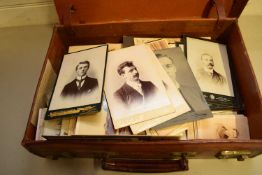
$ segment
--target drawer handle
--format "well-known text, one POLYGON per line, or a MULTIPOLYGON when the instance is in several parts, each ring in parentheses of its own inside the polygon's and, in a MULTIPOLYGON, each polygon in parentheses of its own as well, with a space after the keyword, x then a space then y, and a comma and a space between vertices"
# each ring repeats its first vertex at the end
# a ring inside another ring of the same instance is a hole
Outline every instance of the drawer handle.
POLYGON ((119 158, 107 159, 103 159, 102 162, 102 168, 105 170, 117 171, 130 172, 152 173, 169 172, 180 171, 184 171, 188 170, 188 160, 184 157, 180 158, 182 159, 176 160, 155 159, 123 159, 119 158))

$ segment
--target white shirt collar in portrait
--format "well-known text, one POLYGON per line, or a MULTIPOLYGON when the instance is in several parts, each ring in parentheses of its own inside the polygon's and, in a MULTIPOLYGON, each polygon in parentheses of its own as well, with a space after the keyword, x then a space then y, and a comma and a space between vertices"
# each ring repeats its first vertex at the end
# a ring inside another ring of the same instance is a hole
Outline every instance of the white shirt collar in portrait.
POLYGON ((77 80, 76 83, 78 87, 82 87, 84 83, 85 80, 84 79, 88 76, 86 75, 85 75, 81 77, 79 76, 77 76, 76 79, 77 80), (81 83, 81 84, 80 85, 80 83, 81 83))
POLYGON ((144 96, 144 94, 142 90, 142 87, 140 81, 127 81, 126 83, 131 87, 135 89, 137 91, 143 96, 144 96))

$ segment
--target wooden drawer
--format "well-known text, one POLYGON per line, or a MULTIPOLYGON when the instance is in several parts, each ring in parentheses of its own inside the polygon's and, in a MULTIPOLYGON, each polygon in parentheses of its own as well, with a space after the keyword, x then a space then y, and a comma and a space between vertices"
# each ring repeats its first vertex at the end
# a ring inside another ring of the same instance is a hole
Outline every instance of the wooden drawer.
POLYGON ((215 2, 206 0, 166 0, 162 1, 136 0, 125 2, 118 0, 114 0, 100 1, 102 0, 74 1, 69 0, 67 4, 60 0, 55 1, 60 19, 60 24, 54 26, 53 34, 35 94, 31 110, 22 145, 31 152, 39 156, 52 158, 65 157, 85 157, 108 158, 148 159, 169 160, 177 159, 181 157, 190 158, 228 158, 232 157, 240 159, 247 157, 253 157, 262 153, 262 100, 254 73, 239 29, 237 20, 248 0, 228 1, 219 0, 215 2), (134 136, 130 137, 94 136, 86 137, 75 139, 57 139, 45 141, 35 141, 36 123, 38 111, 39 107, 45 107, 45 94, 52 85, 63 57, 70 45, 96 44, 103 43, 115 43, 122 42, 122 36, 127 35, 145 37, 180 37, 185 34, 196 37, 211 36, 213 40, 226 44, 228 47, 229 58, 233 64, 233 71, 236 76, 236 81, 239 87, 241 96, 244 103, 244 113, 248 118, 251 140, 194 140, 180 141, 167 137, 152 137, 134 136))

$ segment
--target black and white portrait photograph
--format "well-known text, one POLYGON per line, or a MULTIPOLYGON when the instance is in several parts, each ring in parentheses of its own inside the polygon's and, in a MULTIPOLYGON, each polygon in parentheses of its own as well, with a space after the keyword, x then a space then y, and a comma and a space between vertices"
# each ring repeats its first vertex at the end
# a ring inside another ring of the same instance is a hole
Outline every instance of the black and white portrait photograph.
POLYGON ((215 65, 214 60, 212 55, 207 53, 202 53, 200 57, 201 63, 201 69, 200 67, 197 73, 197 78, 199 79, 203 79, 205 81, 210 81, 210 83, 215 84, 219 86, 224 86, 222 85, 226 84, 226 78, 221 73, 217 72, 214 68, 215 65))
POLYGON ((186 40, 187 54, 187 58, 190 66, 199 84, 202 91, 230 96, 234 96, 232 83, 230 69, 228 59, 227 50, 225 45, 212 42, 198 39, 191 38, 187 37, 186 40))
POLYGON ((106 45, 98 47, 73 53, 64 56, 56 84, 51 101, 49 108, 49 111, 89 105, 92 104, 100 103, 101 99, 103 83, 104 81, 104 71, 106 62, 107 46, 106 45))
POLYGON ((211 112, 207 103, 194 76, 186 59, 183 52, 179 46, 175 48, 171 48, 158 51, 154 51, 159 61, 173 82, 179 90, 183 97, 191 108, 191 111, 181 115, 179 117, 175 118, 155 127, 160 128, 170 126, 182 121, 186 122, 187 121, 193 121, 199 119, 210 117, 212 116, 211 112))
POLYGON ((115 98, 122 102, 127 108, 132 107, 135 105, 140 105, 148 102, 156 95, 158 90, 156 86, 150 81, 145 81, 140 79, 139 76, 139 72, 137 68, 132 61, 124 61, 118 66, 117 71, 119 75, 125 82, 114 94, 115 98))
POLYGON ((114 125, 116 129, 123 127, 159 116, 163 112, 159 109, 164 109, 164 114, 175 110, 174 109, 166 92, 165 88, 155 66, 154 61, 151 60, 155 58, 154 54, 147 46, 142 45, 138 46, 135 46, 108 53, 108 59, 106 75, 105 90, 106 96, 114 125))
POLYGON ((86 94, 91 93, 97 89, 98 87, 98 81, 96 78, 92 78, 88 76, 87 72, 88 72, 90 66, 90 62, 86 60, 87 61, 81 61, 76 65, 75 69, 75 73, 76 75, 74 80, 65 85, 61 93, 61 96, 66 98, 68 97, 73 98, 71 97, 76 98, 79 96, 85 95, 86 94))

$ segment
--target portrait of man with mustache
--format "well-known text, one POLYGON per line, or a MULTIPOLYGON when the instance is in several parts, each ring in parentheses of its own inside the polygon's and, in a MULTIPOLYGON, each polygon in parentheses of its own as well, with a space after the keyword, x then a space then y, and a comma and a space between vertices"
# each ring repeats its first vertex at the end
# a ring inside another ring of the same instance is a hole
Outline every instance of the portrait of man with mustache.
POLYGON ((155 85, 150 81, 144 81, 139 79, 139 73, 133 62, 129 61, 125 61, 119 65, 117 71, 120 76, 125 80, 125 83, 114 93, 114 97, 120 101, 127 107, 132 107, 140 105, 142 105, 152 98, 157 91, 157 89, 155 85))
POLYGON ((201 55, 201 58, 202 68, 198 70, 198 75, 195 77, 199 80, 204 80, 208 82, 208 83, 212 83, 218 85, 223 85, 227 82, 226 81, 225 77, 216 71, 214 69, 214 65, 215 67, 214 61, 212 56, 206 53, 205 53, 201 55))

